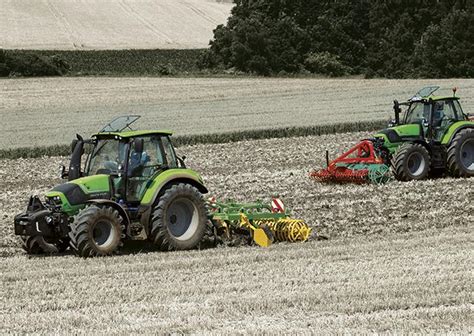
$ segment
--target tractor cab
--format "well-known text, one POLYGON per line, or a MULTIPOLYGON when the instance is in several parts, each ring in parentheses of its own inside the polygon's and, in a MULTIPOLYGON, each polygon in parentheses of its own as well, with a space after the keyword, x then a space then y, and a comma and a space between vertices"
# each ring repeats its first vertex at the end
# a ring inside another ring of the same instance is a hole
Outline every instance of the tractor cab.
POLYGON ((450 125, 456 122, 467 120, 467 116, 465 115, 459 102, 459 98, 455 96, 456 89, 453 89, 453 96, 437 96, 433 93, 438 90, 440 86, 433 86, 424 88, 418 92, 406 102, 400 103, 394 101, 395 118, 389 126, 395 128, 402 125, 419 125, 420 137, 427 140, 440 141, 450 125), (400 120, 400 115, 402 112, 402 107, 406 107, 403 115, 403 119, 400 120))
POLYGON ((115 119, 104 127, 101 131, 93 135, 91 139, 85 140, 79 136, 72 143, 72 155, 68 172, 63 168, 62 176, 70 181, 81 178, 81 182, 96 181, 103 179, 110 180, 111 189, 110 198, 120 200, 128 204, 139 204, 149 184, 158 175, 166 170, 185 167, 183 160, 177 157, 170 139, 172 132, 155 130, 151 131, 146 130, 134 131, 129 126, 141 116, 123 116, 115 119), (89 145, 87 159, 82 164, 82 157, 85 151, 84 146, 89 145))

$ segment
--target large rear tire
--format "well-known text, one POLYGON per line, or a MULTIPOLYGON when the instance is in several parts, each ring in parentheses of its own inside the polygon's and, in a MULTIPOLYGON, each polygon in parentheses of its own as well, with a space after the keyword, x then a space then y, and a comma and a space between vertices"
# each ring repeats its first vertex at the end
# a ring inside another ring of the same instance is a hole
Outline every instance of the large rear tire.
POLYGON ((153 211, 151 223, 151 232, 150 237, 153 242, 158 245, 161 250, 186 250, 198 247, 208 231, 208 223, 207 208, 202 194, 194 187, 188 184, 180 183, 171 186, 163 193, 153 211))
POLYGON ((423 145, 415 143, 404 143, 399 146, 392 159, 392 171, 396 179, 400 181, 421 180, 426 178, 429 174, 431 162, 429 152, 423 145))
POLYGON ((70 243, 72 248, 76 255, 86 258, 90 257, 111 255, 118 252, 119 248, 123 245, 122 240, 125 236, 124 231, 126 227, 122 224, 123 220, 118 211, 111 207, 107 206, 99 207, 95 205, 90 205, 79 212, 71 225, 71 230, 69 234, 71 240, 70 243))
POLYGON ((450 174, 455 177, 470 177, 474 176, 474 129, 465 129, 458 132, 455 136, 448 148, 447 155, 447 168, 450 174))

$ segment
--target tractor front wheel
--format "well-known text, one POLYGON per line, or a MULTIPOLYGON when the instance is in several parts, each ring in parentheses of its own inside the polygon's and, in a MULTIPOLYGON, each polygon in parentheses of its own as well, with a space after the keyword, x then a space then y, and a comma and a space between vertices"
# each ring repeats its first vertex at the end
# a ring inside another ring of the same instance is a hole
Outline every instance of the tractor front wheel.
POLYGON ((430 155, 427 149, 423 145, 415 143, 403 143, 396 151, 392 159, 392 170, 396 179, 400 181, 421 180, 427 177, 430 169, 430 155))
POLYGON ((150 237, 153 242, 159 246, 161 250, 184 250, 196 248, 202 241, 207 231, 208 224, 207 209, 202 194, 194 187, 188 184, 182 183, 170 186, 161 196, 153 211, 151 223, 151 232, 150 237))
POLYGON ((455 177, 470 177, 474 176, 474 129, 465 129, 458 132, 452 141, 448 148, 447 155, 447 167, 450 174, 455 177))
POLYGON ((89 257, 110 255, 117 252, 120 246, 122 246, 122 240, 125 236, 124 231, 126 227, 122 224, 123 220, 118 211, 111 207, 107 206, 99 207, 95 205, 90 205, 79 212, 71 225, 71 230, 69 234, 71 240, 70 243, 72 248, 77 255, 85 258, 89 257))

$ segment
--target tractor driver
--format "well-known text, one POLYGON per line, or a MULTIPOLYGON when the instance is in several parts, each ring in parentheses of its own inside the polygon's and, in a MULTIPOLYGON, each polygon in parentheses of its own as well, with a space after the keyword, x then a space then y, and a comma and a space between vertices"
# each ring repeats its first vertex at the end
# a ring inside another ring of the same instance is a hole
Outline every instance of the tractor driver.
POLYGON ((133 150, 130 155, 128 174, 129 177, 138 177, 143 175, 143 170, 146 164, 150 161, 150 156, 145 152, 147 151, 137 152, 133 150))

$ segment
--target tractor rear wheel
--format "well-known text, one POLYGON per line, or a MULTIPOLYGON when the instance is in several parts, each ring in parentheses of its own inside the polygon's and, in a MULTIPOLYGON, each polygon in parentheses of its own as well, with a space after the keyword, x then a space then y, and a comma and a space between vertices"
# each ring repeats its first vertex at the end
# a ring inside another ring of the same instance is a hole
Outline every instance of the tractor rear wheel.
POLYGON ((423 145, 415 143, 403 143, 396 151, 392 159, 392 170, 396 179, 400 181, 421 180, 427 177, 429 172, 431 163, 430 160, 430 155, 427 149, 423 145))
POLYGON ((124 231, 126 227, 122 224, 123 220, 118 211, 111 207, 107 206, 99 207, 95 205, 90 205, 79 212, 71 225, 71 230, 69 234, 71 240, 70 243, 72 248, 77 255, 85 258, 89 257, 110 255, 117 252, 120 246, 122 246, 122 240, 125 236, 124 231))
POLYGON ((164 191, 153 211, 151 222, 151 228, 150 237, 153 242, 159 246, 161 250, 183 250, 192 249, 198 247, 207 232, 209 220, 207 214, 207 208, 202 195, 196 188, 191 185, 183 183, 173 185, 164 191))
POLYGON ((447 167, 450 174, 455 177, 470 177, 474 176, 474 129, 465 129, 458 132, 452 141, 448 148, 447 155, 447 167))

